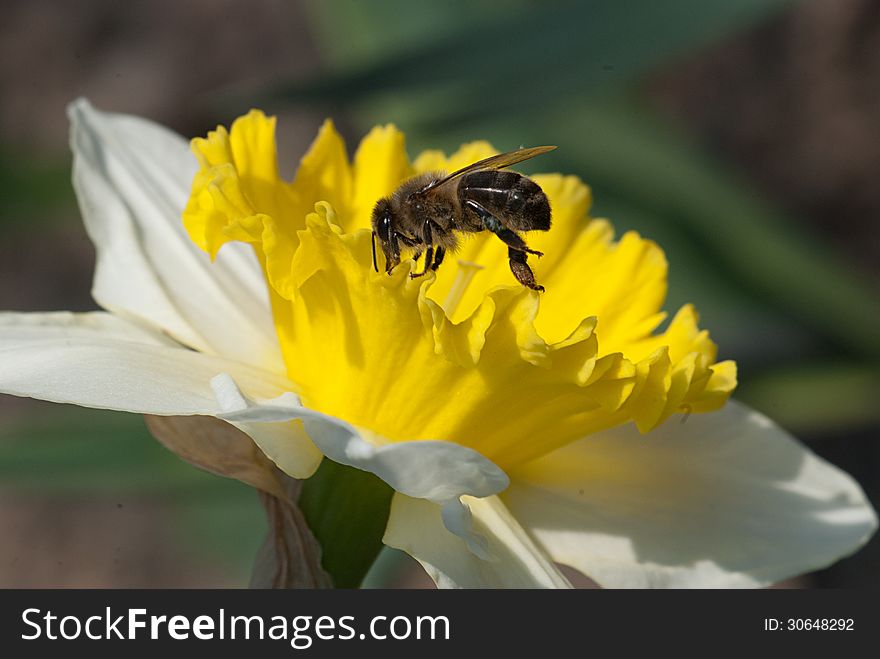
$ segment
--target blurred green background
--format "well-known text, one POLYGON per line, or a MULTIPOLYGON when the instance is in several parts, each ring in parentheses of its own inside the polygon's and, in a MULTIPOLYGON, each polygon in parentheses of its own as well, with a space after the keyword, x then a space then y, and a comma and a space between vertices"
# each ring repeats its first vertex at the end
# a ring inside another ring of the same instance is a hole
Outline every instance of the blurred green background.
MULTIPOLYGON (((373 123, 393 122, 406 131, 411 155, 424 148, 454 149, 461 141, 486 138, 501 150, 546 143, 561 145, 539 167, 581 175, 594 189, 594 215, 610 217, 619 231, 635 229, 663 246, 671 263, 668 309, 693 301, 725 357, 740 362, 739 398, 765 412, 857 478, 880 508, 880 370, 880 188, 874 180, 880 164, 880 4, 869 0, 778 0, 468 1, 438 2, 337 0, 146 2, 7 0, 0 37, 0 310, 95 309, 88 294, 94 253, 83 231, 70 185, 64 105, 82 94, 100 108, 149 116, 190 137, 255 106, 279 115, 280 152, 289 176, 324 116, 332 116, 352 146, 373 123)), ((244 586, 265 526, 257 496, 245 486, 196 471, 161 448, 136 417, 0 396, 0 586, 244 586)), ((865 587, 880 584, 880 540, 875 539, 856 556, 788 585, 812 587, 865 587)), ((385 555, 370 584, 423 585, 399 557, 385 555)))

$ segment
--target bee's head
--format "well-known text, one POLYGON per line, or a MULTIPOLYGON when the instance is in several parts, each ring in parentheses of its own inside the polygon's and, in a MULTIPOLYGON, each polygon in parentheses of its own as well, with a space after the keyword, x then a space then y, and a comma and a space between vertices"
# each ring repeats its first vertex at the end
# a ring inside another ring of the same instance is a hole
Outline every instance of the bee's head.
POLYGON ((391 200, 387 198, 382 198, 375 205, 372 216, 372 230, 373 248, 372 252, 374 269, 378 272, 375 244, 377 237, 386 259, 386 272, 390 272, 392 268, 400 262, 400 250, 394 229, 394 215, 391 200))

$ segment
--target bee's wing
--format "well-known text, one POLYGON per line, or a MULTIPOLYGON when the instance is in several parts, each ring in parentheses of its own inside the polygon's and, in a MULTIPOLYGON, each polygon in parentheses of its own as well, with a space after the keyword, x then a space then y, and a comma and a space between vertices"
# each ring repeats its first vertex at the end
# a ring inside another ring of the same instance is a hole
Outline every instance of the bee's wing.
POLYGON ((473 163, 446 176, 430 183, 420 190, 417 194, 422 194, 439 187, 463 175, 474 171, 488 169, 502 169, 556 149, 556 146, 541 146, 537 147, 524 148, 495 155, 473 163))

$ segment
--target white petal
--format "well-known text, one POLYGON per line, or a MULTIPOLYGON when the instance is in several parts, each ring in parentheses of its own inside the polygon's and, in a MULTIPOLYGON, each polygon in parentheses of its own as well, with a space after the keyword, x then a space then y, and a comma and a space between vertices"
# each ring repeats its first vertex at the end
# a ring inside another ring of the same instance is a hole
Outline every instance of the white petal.
POLYGON ((420 499, 415 499, 396 493, 392 501, 391 511, 383 543, 405 551, 417 559, 440 588, 569 588, 570 584, 543 552, 530 539, 497 496, 478 499, 467 496, 466 501, 472 513, 474 532, 487 539, 488 560, 481 559, 468 550, 463 541, 445 529, 439 505, 420 499))
POLYGON ((70 105, 71 145, 74 154, 73 181, 87 230, 97 249, 97 262, 92 294, 97 302, 108 310, 151 323, 187 345, 202 351, 251 362, 280 372, 283 367, 269 306, 266 285, 255 256, 248 246, 233 243, 224 247, 215 263, 189 240, 181 219, 197 164, 184 139, 157 124, 136 117, 99 112, 82 99, 70 105))
POLYGON ((877 518, 860 487, 850 476, 813 454, 766 417, 732 401, 719 412, 672 418, 646 436, 629 426, 598 433, 522 467, 511 474, 512 487, 502 496, 513 514, 555 561, 573 566, 607 587, 757 587, 827 565, 859 548, 877 528, 877 518))
MULTIPOLYGON (((409 441, 390 443, 373 435, 365 440, 366 433, 339 419, 305 408, 294 394, 288 392, 273 400, 254 400, 242 393, 232 378, 222 376, 215 379, 214 384, 220 406, 226 411, 220 417, 234 423, 272 423, 294 419, 302 420, 305 430, 324 455, 337 462, 373 473, 398 492, 440 504, 447 527, 465 540, 475 553, 480 554, 484 543, 480 536, 471 533, 467 508, 461 502, 461 496, 487 497, 502 490, 510 483, 504 472, 489 460, 472 449, 445 441, 409 441)), ((283 462, 275 447, 260 446, 284 470, 283 462)))
POLYGON ((149 330, 103 312, 76 314, 63 312, 56 314, 0 313, 0 392, 92 407, 165 415, 214 414, 219 409, 209 381, 219 373, 231 372, 243 389, 256 396, 277 396, 289 387, 282 377, 255 367, 186 349, 149 330))
POLYGON ((179 343, 147 326, 140 325, 105 312, 76 313, 67 311, 53 312, 22 312, 0 311, 0 335, 3 339, 0 349, 5 350, 11 341, 46 340, 51 332, 67 338, 100 336, 117 340, 178 348, 183 348, 179 343))
MULTIPOLYGON (((102 312, 75 314, 64 312, 45 314, 0 313, 0 393, 99 408, 162 415, 217 415, 220 410, 210 381, 219 374, 234 377, 244 391, 255 397, 275 397, 293 387, 284 377, 249 365, 189 350, 150 330, 102 312)), ((288 468, 296 477, 308 477, 317 467, 322 455, 295 423, 281 424, 240 424, 240 428, 252 436, 257 443, 287 443, 288 468)))

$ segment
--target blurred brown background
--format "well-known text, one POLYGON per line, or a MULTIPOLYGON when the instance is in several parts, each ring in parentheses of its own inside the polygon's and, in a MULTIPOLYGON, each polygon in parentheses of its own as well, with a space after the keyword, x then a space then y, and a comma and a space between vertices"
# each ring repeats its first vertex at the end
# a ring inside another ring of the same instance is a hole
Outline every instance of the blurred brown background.
MULTIPOLYGON (((419 43, 410 32, 422 20, 392 3, 320 2, 196 0, 192 2, 5 0, 0 37, 0 310, 93 309, 89 291, 94 254, 79 220, 69 180, 66 103, 85 95, 98 107, 150 117, 188 136, 198 135, 258 101, 279 116, 280 148, 290 175, 324 115, 332 116, 352 141, 376 118, 399 123, 412 135, 410 148, 454 145, 454 139, 491 138, 503 147, 506 133, 485 134, 493 115, 453 116, 454 131, 438 118, 430 87, 407 88, 407 59, 386 42, 419 43), (412 110, 413 98, 424 98, 427 110, 412 110), (366 21, 371 11, 386 21, 366 21), (386 69, 397 60, 401 71, 386 69)), ((865 315, 880 312, 880 188, 874 179, 880 167, 880 4, 869 0, 773 2, 705 38, 694 38, 624 78, 624 61, 574 62, 567 85, 547 89, 548 102, 561 109, 574 98, 592 103, 596 77, 580 80, 578 72, 592 66, 621 87, 679 143, 720 164, 735 186, 779 214, 781 231, 818 248, 863 290, 865 315)), ((256 497, 248 488, 195 471, 158 447, 135 418, 0 396, 0 586, 182 587, 244 585, 265 524, 256 497)), ((740 360, 744 399, 790 427, 819 453, 854 474, 878 506, 880 495, 876 345, 849 339, 798 310, 811 305, 812 269, 797 273, 805 302, 787 307, 786 293, 762 288, 760 280, 744 286, 732 265, 715 291, 711 282, 693 294, 725 356, 740 360)), ((634 226, 669 250, 672 267, 685 275, 704 267, 686 255, 705 248, 706 236, 664 219, 663 212, 626 214, 611 203, 603 209, 623 228, 634 226)), ((876 538, 858 555, 790 585, 811 587, 865 587, 880 584, 880 542, 876 538)), ((594 182, 586 156, 561 163, 595 186, 597 204, 619 198, 634 206, 601 166, 594 182)), ((393 556, 385 556, 373 583, 420 584, 393 556)), ((537 2, 477 2, 477 18, 536 11, 537 2)), ((671 298, 691 299, 686 277, 673 274, 671 298)), ((544 12, 571 11, 572 3, 544 3, 544 12)), ((455 49, 456 27, 436 30, 455 49)), ((516 128, 516 108, 504 116, 516 128)), ((752 255, 741 254, 744 271, 752 255)))

